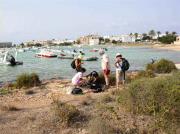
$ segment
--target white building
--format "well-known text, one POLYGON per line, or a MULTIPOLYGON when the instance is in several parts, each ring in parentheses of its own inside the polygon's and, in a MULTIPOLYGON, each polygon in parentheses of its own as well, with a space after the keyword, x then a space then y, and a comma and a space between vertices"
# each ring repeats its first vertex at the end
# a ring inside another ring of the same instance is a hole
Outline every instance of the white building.
POLYGON ((114 41, 127 43, 135 42, 136 41, 135 36, 125 35, 121 35, 117 36, 111 36, 110 39, 111 41, 116 40, 114 41))
POLYGON ((176 45, 180 45, 180 37, 179 35, 176 39, 177 40, 173 43, 176 45))
POLYGON ((12 42, 0 42, 0 48, 7 48, 12 47, 12 42))
POLYGON ((89 45, 99 45, 100 41, 99 42, 99 38, 92 38, 90 39, 89 40, 89 45))

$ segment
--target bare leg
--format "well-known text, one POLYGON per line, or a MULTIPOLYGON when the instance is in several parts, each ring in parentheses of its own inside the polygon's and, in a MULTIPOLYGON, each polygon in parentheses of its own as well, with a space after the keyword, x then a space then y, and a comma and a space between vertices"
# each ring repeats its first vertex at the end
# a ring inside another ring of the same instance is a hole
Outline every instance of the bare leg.
POLYGON ((118 70, 116 70, 116 87, 118 90, 120 81, 119 79, 120 75, 119 73, 121 72, 118 70))
POLYGON ((109 86, 109 76, 108 75, 104 75, 105 80, 106 84, 106 86, 109 86))

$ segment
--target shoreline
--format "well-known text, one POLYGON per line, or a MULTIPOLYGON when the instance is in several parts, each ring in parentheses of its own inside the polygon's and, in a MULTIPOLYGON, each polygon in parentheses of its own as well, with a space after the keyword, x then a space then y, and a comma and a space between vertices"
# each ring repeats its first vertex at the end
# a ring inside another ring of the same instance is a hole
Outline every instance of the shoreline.
MULTIPOLYGON (((71 81, 71 79, 64 78, 60 77, 53 77, 55 78, 43 79, 40 81, 43 83, 53 81, 59 80, 60 81, 71 81)), ((7 82, 0 81, 0 89, 6 86, 6 85, 14 83, 16 80, 12 80, 10 81, 5 81, 7 82)), ((128 75, 133 74, 138 72, 142 70, 130 70, 125 73, 128 75)), ((110 74, 115 75, 115 71, 111 71, 113 72, 110 74)), ((100 74, 101 74, 101 72, 97 72, 100 74)))
POLYGON ((166 50, 179 51, 180 51, 180 45, 168 44, 153 44, 155 45, 151 45, 150 47, 155 49, 166 50))

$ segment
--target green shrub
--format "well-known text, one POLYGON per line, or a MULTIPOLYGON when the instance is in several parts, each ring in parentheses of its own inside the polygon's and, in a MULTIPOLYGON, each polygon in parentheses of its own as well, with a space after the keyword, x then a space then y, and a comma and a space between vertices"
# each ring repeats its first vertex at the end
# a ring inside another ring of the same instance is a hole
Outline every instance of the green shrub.
POLYGON ((10 90, 3 88, 1 89, 0 90, 0 95, 5 95, 11 92, 10 90))
POLYGON ((173 133, 179 124, 180 114, 180 72, 176 73, 172 76, 161 77, 152 79, 153 78, 146 78, 137 80, 131 83, 126 90, 123 91, 118 100, 121 103, 134 113, 143 114, 153 115, 155 118, 159 127, 163 128, 167 131, 169 131, 170 129, 171 133, 173 133))
POLYGON ((75 106, 64 103, 60 101, 54 101, 53 103, 53 107, 52 109, 58 122, 59 122, 63 125, 61 126, 65 126, 65 127, 70 125, 75 122, 78 117, 80 116, 80 112, 75 106))
POLYGON ((39 86, 41 82, 40 83, 39 76, 38 75, 34 73, 30 74, 23 73, 25 74, 21 74, 21 75, 17 77, 16 82, 16 87, 18 88, 22 88, 23 87, 28 88, 36 86, 39 86))
POLYGON ((149 70, 145 71, 139 71, 136 77, 134 78, 146 78, 144 77, 148 78, 152 78, 156 76, 155 75, 153 71, 152 70, 149 70))
POLYGON ((177 69, 174 63, 171 61, 164 59, 162 59, 152 64, 148 64, 146 67, 146 70, 150 70, 155 72, 156 73, 168 73, 172 72, 172 71, 177 69))

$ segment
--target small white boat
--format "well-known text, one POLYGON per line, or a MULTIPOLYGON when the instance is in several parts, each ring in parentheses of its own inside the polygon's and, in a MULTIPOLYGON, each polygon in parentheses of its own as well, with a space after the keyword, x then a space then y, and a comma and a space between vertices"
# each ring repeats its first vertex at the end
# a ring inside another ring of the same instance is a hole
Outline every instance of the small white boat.
POLYGON ((23 49, 18 49, 18 52, 25 52, 27 50, 23 49))
POLYGON ((12 66, 19 65, 23 65, 23 62, 18 61, 16 60, 17 54, 17 50, 15 53, 15 59, 14 56, 13 57, 12 52, 8 51, 3 51, 5 52, 1 52, 0 55, 0 65, 7 65, 12 66))
POLYGON ((40 57, 53 58, 57 57, 57 55, 50 51, 46 50, 42 50, 38 53, 36 53, 36 57, 40 57))

